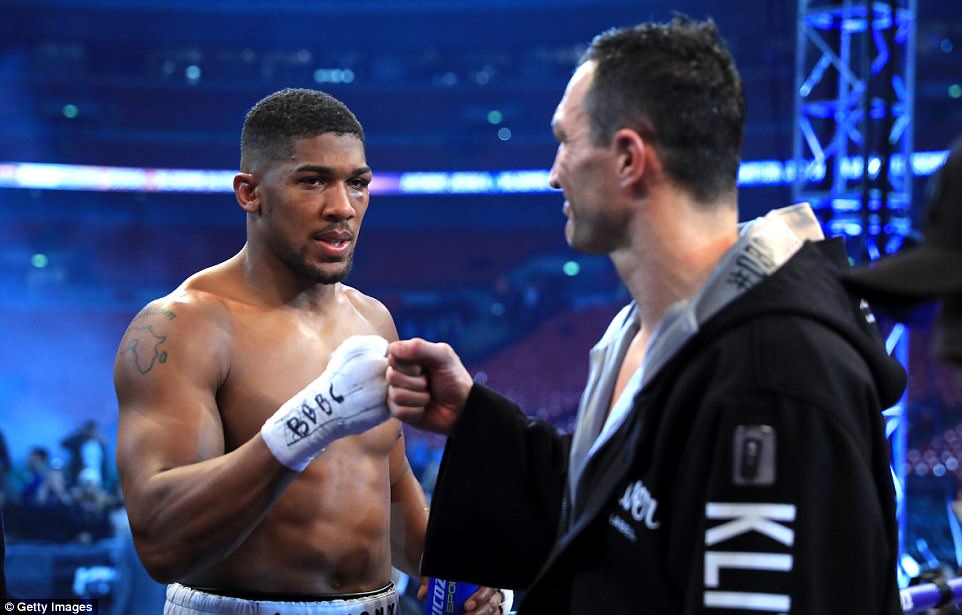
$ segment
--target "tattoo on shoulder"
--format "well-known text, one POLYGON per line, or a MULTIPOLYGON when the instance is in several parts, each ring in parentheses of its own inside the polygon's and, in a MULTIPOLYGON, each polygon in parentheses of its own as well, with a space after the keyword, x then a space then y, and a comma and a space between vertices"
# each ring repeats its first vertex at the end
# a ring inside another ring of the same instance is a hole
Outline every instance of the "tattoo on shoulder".
MULTIPOLYGON (((131 325, 127 331, 125 342, 122 352, 130 356, 134 365, 141 374, 148 374, 157 363, 165 363, 167 359, 167 352, 160 347, 166 340, 166 336, 156 333, 151 325, 141 326, 131 325)), ((173 317, 173 313, 169 314, 173 317)))
POLYGON ((134 318, 134 322, 150 316, 161 316, 169 320, 176 318, 176 314, 168 309, 156 307, 146 307, 137 314, 134 318))

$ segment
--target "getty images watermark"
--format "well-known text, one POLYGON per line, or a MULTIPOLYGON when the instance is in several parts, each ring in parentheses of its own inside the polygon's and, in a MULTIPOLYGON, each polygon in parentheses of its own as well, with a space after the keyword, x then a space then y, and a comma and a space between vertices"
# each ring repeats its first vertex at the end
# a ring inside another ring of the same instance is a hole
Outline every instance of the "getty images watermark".
POLYGON ((8 599, 4 602, 3 613, 36 613, 40 614, 61 613, 92 615, 99 615, 97 600, 71 599, 8 599))

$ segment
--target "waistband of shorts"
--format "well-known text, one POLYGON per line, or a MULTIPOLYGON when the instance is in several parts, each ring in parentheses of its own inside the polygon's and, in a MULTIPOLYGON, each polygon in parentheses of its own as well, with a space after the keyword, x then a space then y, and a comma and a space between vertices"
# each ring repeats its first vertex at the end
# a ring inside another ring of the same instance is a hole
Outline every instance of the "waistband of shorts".
POLYGON ((394 586, 393 582, 382 588, 366 592, 339 594, 289 594, 214 588, 192 585, 184 585, 184 587, 200 592, 224 597, 237 598, 250 601, 271 602, 327 602, 335 600, 365 600, 369 598, 376 597, 389 591, 394 586))
POLYGON ((393 581, 381 589, 363 593, 314 596, 293 596, 289 599, 271 596, 246 593, 246 597, 216 593, 175 583, 168 586, 167 591, 168 606, 174 605, 201 613, 276 615, 358 615, 367 614, 400 615, 398 603, 399 597, 395 586, 393 581))

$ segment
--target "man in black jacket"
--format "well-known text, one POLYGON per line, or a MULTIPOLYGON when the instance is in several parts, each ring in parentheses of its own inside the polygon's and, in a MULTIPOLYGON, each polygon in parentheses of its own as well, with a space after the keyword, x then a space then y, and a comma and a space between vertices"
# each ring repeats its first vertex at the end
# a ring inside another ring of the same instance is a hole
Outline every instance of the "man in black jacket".
POLYGON ((411 424, 449 435, 432 506, 422 571, 488 584, 527 588, 520 613, 693 613, 900 614, 896 575, 897 539, 894 493, 881 411, 899 398, 905 376, 836 276, 847 260, 839 242, 824 241, 818 224, 807 205, 786 208, 739 227, 736 186, 745 101, 736 68, 713 23, 678 19, 606 32, 595 39, 570 81, 551 123, 559 144, 549 181, 564 193, 567 243, 583 252, 608 254, 633 299, 615 318, 590 355, 590 372, 573 435, 560 437, 552 426, 528 418, 511 402, 474 382, 450 346, 415 339, 391 344, 388 377, 391 412, 411 424), (498 450, 477 465, 477 453, 498 450))
POLYGON ((843 275, 843 282, 880 309, 901 310, 928 300, 939 299, 939 314, 934 324, 934 355, 945 363, 957 366, 962 380, 962 137, 955 140, 945 161, 928 185, 927 207, 923 224, 921 243, 868 265, 853 269, 843 275))

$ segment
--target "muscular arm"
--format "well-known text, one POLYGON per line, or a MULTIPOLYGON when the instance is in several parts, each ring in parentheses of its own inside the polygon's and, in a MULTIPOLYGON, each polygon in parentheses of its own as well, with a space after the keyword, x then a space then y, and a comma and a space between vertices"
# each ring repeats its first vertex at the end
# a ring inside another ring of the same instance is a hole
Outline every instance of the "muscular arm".
POLYGON ((427 502, 421 486, 411 468, 405 454, 403 433, 389 457, 391 484, 391 539, 392 561, 394 567, 415 578, 419 575, 420 560, 423 549, 428 513, 427 502))
POLYGON ((247 537, 295 474, 279 465, 258 435, 226 455, 222 424, 214 397, 229 368, 229 322, 223 309, 213 299, 193 297, 180 300, 164 300, 151 304, 133 320, 122 341, 116 358, 114 376, 120 414, 117 441, 117 463, 135 544, 147 570, 159 581, 166 582, 182 578, 224 557, 247 537))

